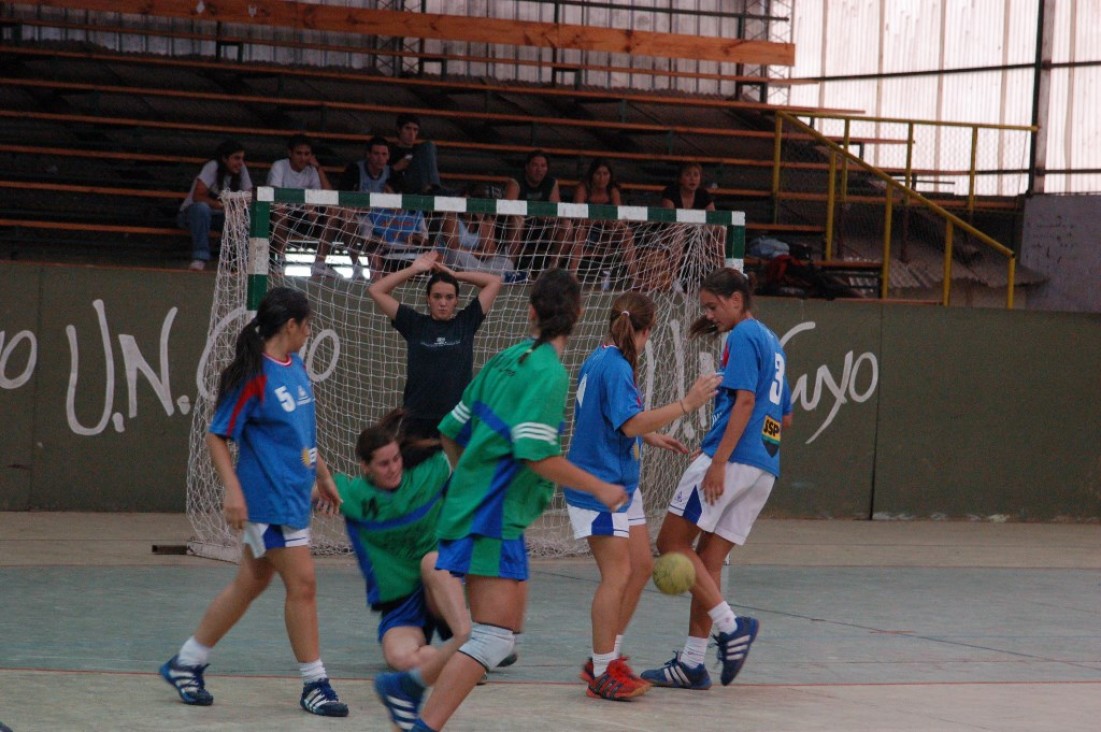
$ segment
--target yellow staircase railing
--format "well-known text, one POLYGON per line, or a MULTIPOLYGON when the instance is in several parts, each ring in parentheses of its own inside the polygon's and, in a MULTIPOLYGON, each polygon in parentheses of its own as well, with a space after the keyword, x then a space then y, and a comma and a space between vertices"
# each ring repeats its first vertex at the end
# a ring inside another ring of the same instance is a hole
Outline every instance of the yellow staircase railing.
MULTIPOLYGON (((976 164, 979 129, 1005 130, 1014 132, 1029 131, 1034 128, 1018 126, 974 125, 959 123, 919 123, 907 120, 864 118, 834 118, 844 124, 840 144, 789 112, 776 111, 772 192, 775 201, 781 199, 781 171, 786 167, 782 155, 785 126, 802 135, 809 135, 812 139, 811 144, 826 150, 828 157, 828 178, 826 194, 825 259, 832 260, 837 204, 847 202, 849 186, 849 171, 852 166, 860 167, 866 176, 880 181, 883 186, 883 247, 880 277, 880 297, 887 300, 890 287, 890 270, 893 215, 896 204, 919 207, 944 223, 944 255, 941 305, 948 306, 951 300, 951 281, 954 239, 957 231, 965 232, 975 241, 1005 258, 1008 272, 1007 281, 1006 308, 1013 309, 1016 260, 1014 251, 913 188, 918 176, 913 166, 914 124, 952 125, 971 128, 970 143, 970 165, 968 169, 949 173, 968 179, 966 210, 969 216, 976 211, 978 170, 976 164), (884 143, 905 143, 905 169, 899 170, 902 182, 886 171, 853 152, 850 142, 850 125, 852 121, 892 123, 906 125, 906 139, 878 141, 884 143)), ((1023 174, 1023 170, 1010 170, 1011 174, 1023 174)))

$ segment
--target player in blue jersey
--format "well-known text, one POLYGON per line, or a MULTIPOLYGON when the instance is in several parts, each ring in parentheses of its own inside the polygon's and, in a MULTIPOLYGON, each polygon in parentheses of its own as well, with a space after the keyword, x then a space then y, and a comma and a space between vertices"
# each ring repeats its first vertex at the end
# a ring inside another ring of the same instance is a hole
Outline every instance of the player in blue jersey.
MULTIPOLYGON (((535 282, 530 296, 529 317, 537 336, 504 350, 488 362, 465 390, 461 401, 440 424, 441 441, 455 467, 440 516, 437 533, 440 539, 437 567, 465 577, 472 622, 471 638, 449 659, 422 713, 408 728, 422 732, 441 729, 485 673, 513 653, 516 632, 521 628, 527 599, 528 560, 522 532, 541 515, 554 492, 554 483, 567 484, 596 495, 603 505, 617 510, 629 500, 623 487, 598 479, 570 463, 562 454, 560 435, 569 377, 559 358, 581 313, 581 290, 576 278, 562 270, 548 270, 535 282)), ((395 724, 402 728, 418 710, 424 690, 411 683, 408 672, 377 676, 375 686, 395 724)))
POLYGON ((584 362, 579 375, 575 406, 574 433, 567 459, 605 481, 623 485, 631 497, 629 506, 612 513, 589 494, 564 487, 564 491, 575 539, 586 539, 600 570, 601 578, 592 602, 592 657, 583 667, 581 677, 588 684, 587 695, 612 700, 630 699, 651 687, 632 672, 621 654, 622 638, 652 571, 652 558, 642 494, 638 486, 640 475, 640 443, 687 454, 688 448, 673 437, 655 431, 698 409, 715 396, 720 377, 714 374, 700 377, 682 400, 646 411, 637 384, 638 361, 657 319, 653 300, 642 293, 629 292, 618 296, 611 306, 608 337, 584 362))
POLYGON ((342 717, 349 713, 331 686, 319 653, 315 568, 311 554, 309 528, 312 499, 327 510, 340 505, 341 499, 317 447, 314 397, 309 377, 299 354, 310 333, 310 307, 304 293, 284 286, 266 293, 255 316, 238 335, 234 360, 221 374, 215 412, 206 441, 216 470, 225 488, 223 512, 229 528, 242 531, 243 548, 236 577, 210 604, 195 633, 160 670, 163 678, 175 688, 184 704, 208 706, 214 698, 206 689, 203 676, 212 647, 234 626, 277 573, 286 587, 285 620, 292 649, 297 659, 304 685, 300 701, 302 708, 316 715, 342 717), (227 441, 237 442, 239 455, 235 467, 227 441))
POLYGON ((785 375, 786 357, 776 335, 752 316, 750 287, 745 276, 730 267, 711 272, 701 284, 700 300, 705 314, 690 328, 693 335, 728 332, 721 359, 722 381, 714 404, 713 425, 702 441, 701 453, 685 472, 670 503, 657 542, 660 553, 679 552, 691 558, 697 573, 693 587, 688 639, 682 652, 660 668, 643 672, 642 678, 657 686, 706 690, 712 684, 703 663, 710 631, 714 625, 723 685, 728 685, 740 671, 759 628, 757 619, 736 615, 720 591, 722 564, 734 545, 743 545, 779 474, 779 452, 783 428, 790 423, 790 398, 785 375))

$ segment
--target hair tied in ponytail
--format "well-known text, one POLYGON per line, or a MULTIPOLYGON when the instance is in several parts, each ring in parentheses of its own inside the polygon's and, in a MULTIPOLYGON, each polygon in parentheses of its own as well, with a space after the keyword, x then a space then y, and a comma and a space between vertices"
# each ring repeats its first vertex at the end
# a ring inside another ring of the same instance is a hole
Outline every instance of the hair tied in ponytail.
POLYGON ((631 313, 627 310, 623 310, 620 314, 621 316, 625 316, 629 318, 631 317, 631 313))

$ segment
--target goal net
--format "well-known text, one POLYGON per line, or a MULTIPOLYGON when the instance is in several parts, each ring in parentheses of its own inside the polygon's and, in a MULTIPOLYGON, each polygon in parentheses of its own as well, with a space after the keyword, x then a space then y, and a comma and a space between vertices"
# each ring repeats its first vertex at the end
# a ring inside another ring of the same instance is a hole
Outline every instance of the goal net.
MULTIPOLYGON (((563 360, 574 381, 582 362, 607 334, 609 308, 616 295, 629 287, 649 293, 658 304, 658 321, 640 362, 639 383, 647 408, 679 399, 700 373, 714 371, 719 343, 705 339, 688 341, 686 328, 699 314, 698 285, 702 277, 724 261, 740 269, 744 240, 744 214, 737 213, 302 190, 259 188, 255 194, 226 194, 224 235, 190 438, 186 509, 196 535, 189 546, 195 554, 234 561, 238 555, 238 538, 222 519, 222 485, 214 470, 204 441, 213 412, 218 375, 233 358, 235 338, 269 287, 283 284, 306 292, 313 311, 311 337, 301 353, 315 388, 319 449, 332 471, 355 475, 359 468, 353 450, 359 432, 402 403, 406 344, 366 294, 370 279, 406 266, 417 255, 435 246, 450 268, 499 272, 506 283, 475 339, 475 369, 499 351, 528 336, 527 307, 531 281, 542 268, 556 265, 576 272, 583 285, 584 315, 571 338, 563 360), (319 241, 332 246, 325 273, 312 267, 319 241), (285 246, 285 265, 268 266, 276 242, 285 246)), ((649 447, 644 451, 641 487, 654 536, 688 457, 649 447)), ((587 552, 586 542, 574 541, 560 491, 541 520, 525 534, 532 556, 560 556, 587 552)), ((350 551, 342 518, 316 515, 312 525, 315 552, 325 554, 350 551)), ((710 409, 705 408, 668 426, 666 430, 694 448, 710 423, 710 409)), ((401 302, 424 311, 424 278, 415 278, 392 293, 401 302)), ((573 397, 571 386, 564 445, 571 437, 573 397)), ((476 293, 466 284, 459 296, 464 306, 476 293)))

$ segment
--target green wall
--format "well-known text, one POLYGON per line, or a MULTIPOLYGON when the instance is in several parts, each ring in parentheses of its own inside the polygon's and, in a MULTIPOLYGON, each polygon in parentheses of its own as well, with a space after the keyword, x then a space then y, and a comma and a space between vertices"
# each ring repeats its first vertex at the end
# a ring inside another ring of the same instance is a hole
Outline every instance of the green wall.
MULTIPOLYGON (((757 302, 757 315, 787 342, 788 372, 795 399, 795 426, 784 434, 783 473, 766 510, 767 515, 793 517, 1008 517, 1012 519, 1097 519, 1101 511, 1101 316, 774 299, 757 302)), ((204 346, 214 279, 210 274, 0 263, 0 510, 183 511, 191 405, 197 394, 196 373, 204 346)), ((491 316, 524 322, 518 298, 512 297, 491 316)), ((397 390, 402 363, 371 363, 371 371, 389 377, 397 390)), ((587 317, 599 317, 603 303, 590 295, 587 317)), ((567 360, 572 369, 584 354, 580 351, 567 360)), ((393 338, 381 321, 375 330, 393 338)), ((347 348, 371 349, 365 341, 347 348)))

